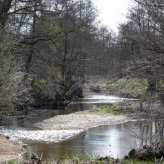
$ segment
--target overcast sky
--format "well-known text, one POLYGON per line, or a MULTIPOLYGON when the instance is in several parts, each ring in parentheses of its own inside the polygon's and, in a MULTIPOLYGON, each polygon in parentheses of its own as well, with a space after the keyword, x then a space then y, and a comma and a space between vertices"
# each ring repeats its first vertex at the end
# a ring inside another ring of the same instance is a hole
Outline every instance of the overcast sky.
POLYGON ((110 29, 111 29, 116 32, 117 32, 117 27, 118 27, 120 23, 126 22, 127 18, 126 17, 128 10, 128 9, 131 5, 132 4, 132 0, 92 0, 99 12, 99 19, 101 20, 102 24, 106 26, 110 29))

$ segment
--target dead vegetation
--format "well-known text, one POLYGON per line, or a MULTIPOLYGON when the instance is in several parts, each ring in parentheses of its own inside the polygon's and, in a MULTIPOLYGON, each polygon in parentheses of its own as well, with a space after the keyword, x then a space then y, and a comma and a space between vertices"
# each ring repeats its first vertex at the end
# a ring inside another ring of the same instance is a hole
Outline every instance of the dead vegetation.
POLYGON ((130 159, 145 160, 152 160, 152 161, 156 159, 156 160, 163 161, 164 157, 164 146, 143 146, 143 148, 141 149, 135 150, 137 149, 133 149, 129 152, 128 156, 125 157, 125 159, 130 159))

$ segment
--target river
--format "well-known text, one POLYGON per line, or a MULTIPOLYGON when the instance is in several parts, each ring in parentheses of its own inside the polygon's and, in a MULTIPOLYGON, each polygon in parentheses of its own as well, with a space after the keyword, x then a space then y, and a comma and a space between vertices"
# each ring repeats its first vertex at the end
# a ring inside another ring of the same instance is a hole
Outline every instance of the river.
MULTIPOLYGON (((33 152, 38 155, 43 154, 44 159, 52 159, 55 157, 63 156, 65 154, 87 154, 97 156, 111 156, 115 158, 123 158, 133 148, 137 148, 146 143, 153 140, 152 136, 155 134, 158 122, 147 122, 144 121, 140 122, 129 122, 127 123, 109 126, 101 126, 94 128, 90 129, 71 139, 63 142, 58 143, 38 142, 26 140, 22 141, 28 145, 27 148, 26 158, 30 157, 33 152)), ((90 94, 86 94, 84 98, 77 101, 71 104, 67 107, 65 109, 61 108, 55 109, 44 109, 34 110, 26 113, 26 117, 14 117, 11 121, 7 122, 0 127, 0 133, 8 132, 11 131, 10 135, 12 136, 13 131, 20 130, 28 131, 33 130, 40 130, 33 125, 38 122, 39 122, 57 115, 63 114, 67 114, 79 111, 94 109, 96 105, 101 104, 106 104, 118 102, 129 101, 133 100, 102 94, 96 94, 92 93, 90 94)))

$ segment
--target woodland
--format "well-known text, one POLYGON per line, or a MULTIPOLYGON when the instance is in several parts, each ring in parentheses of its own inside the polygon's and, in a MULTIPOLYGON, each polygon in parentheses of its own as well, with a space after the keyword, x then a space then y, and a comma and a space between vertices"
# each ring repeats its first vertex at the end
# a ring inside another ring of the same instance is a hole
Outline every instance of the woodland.
POLYGON ((149 84, 148 90, 155 91, 157 96, 163 101, 163 69, 164 65, 163 52, 164 51, 163 44, 163 11, 164 5, 162 1, 141 0, 137 1, 135 7, 130 10, 129 15, 129 20, 127 23, 120 25, 119 34, 115 35, 104 27, 98 27, 96 20, 96 10, 90 0, 83 1, 63 0, 56 1, 50 0, 1 0, 0 9, 0 34, 1 38, 0 47, 1 62, 0 69, 1 107, 6 106, 13 108, 24 108, 28 106, 35 106, 45 104, 56 105, 57 102, 61 103, 68 102, 72 99, 77 97, 82 96, 80 90, 81 86, 89 76, 108 76, 111 78, 118 77, 120 78, 125 76, 129 78, 137 77, 147 79, 149 84))
MULTIPOLYGON (((133 4, 128 13, 128 21, 119 25, 118 33, 116 33, 106 27, 101 25, 97 18, 98 12, 91 0, 0 0, 0 97, 0 121, 5 120, 12 115, 19 115, 19 111, 25 111, 45 108, 55 108, 59 106, 67 106, 72 102, 84 97, 83 92, 83 88, 87 86, 93 91, 98 92, 103 91, 101 82, 105 79, 106 83, 110 85, 104 91, 108 90, 108 94, 117 95, 124 97, 140 99, 142 103, 140 103, 140 111, 145 110, 148 114, 151 107, 153 112, 157 110, 160 114, 160 118, 164 118, 164 43, 164 0, 132 0, 133 4), (122 83, 124 79, 128 80, 132 80, 130 86, 118 88, 122 83), (144 91, 140 92, 140 86, 134 87, 136 80, 144 87, 144 91), (98 84, 92 84, 93 78, 97 80, 98 84), (144 108, 144 104, 150 104, 149 108, 144 108), (122 94, 121 88, 125 89, 122 94), (131 88, 130 93, 127 91, 131 88)), ((160 144, 162 150, 164 130, 162 130, 160 144)), ((164 129, 164 124, 160 124, 161 129, 164 129)))

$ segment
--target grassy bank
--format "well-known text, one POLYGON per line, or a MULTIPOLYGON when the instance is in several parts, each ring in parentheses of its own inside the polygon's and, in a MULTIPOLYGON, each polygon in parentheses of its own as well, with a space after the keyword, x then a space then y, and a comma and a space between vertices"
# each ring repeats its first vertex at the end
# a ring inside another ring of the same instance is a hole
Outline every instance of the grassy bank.
POLYGON ((139 98, 143 97, 146 92, 147 87, 148 83, 147 80, 143 79, 139 79, 137 78, 129 79, 124 78, 120 79, 113 79, 107 82, 107 89, 110 93, 120 95, 124 97, 128 97, 139 98))
MULTIPOLYGON (((42 161, 42 163, 47 164, 52 164, 56 163, 61 164, 91 164, 156 164, 154 163, 163 164, 164 162, 162 159, 161 161, 159 160, 155 162, 155 160, 153 161, 143 161, 132 159, 124 160, 114 159, 109 157, 99 158, 95 158, 94 156, 84 155, 76 155, 70 154, 66 154, 60 157, 54 158, 56 159, 51 159, 46 161, 42 161)), ((19 163, 13 160, 8 163, 10 164, 17 164, 19 163)), ((30 161, 27 163, 33 163, 38 161, 30 161)))
MULTIPOLYGON (((155 163, 155 159, 154 161, 147 161, 132 159, 122 159, 118 160, 120 159, 115 159, 108 157, 103 157, 95 158, 94 156, 84 155, 78 155, 68 154, 66 155, 65 155, 56 159, 56 161, 58 161, 62 164, 66 164, 64 163, 71 164, 92 164, 90 163, 99 164, 108 164, 106 163, 111 164, 153 164, 155 163)), ((163 160, 159 161, 161 160, 156 160, 156 163, 161 164, 163 164, 164 162, 163 160)))
POLYGON ((100 105, 98 106, 98 110, 103 113, 111 114, 116 115, 121 115, 133 113, 133 112, 132 108, 127 104, 129 103, 111 103, 113 104, 104 105, 100 105))
MULTIPOLYGON (((113 159, 109 157, 100 158, 96 158, 85 155, 81 156, 75 155, 72 156, 68 156, 64 159, 63 159, 56 160, 60 162, 58 163, 65 164, 92 164, 90 163, 97 164, 155 164, 155 160, 153 161, 144 161, 132 159, 125 160, 113 159)), ((164 162, 164 161, 156 161, 156 163, 161 164, 163 164, 164 162)))

